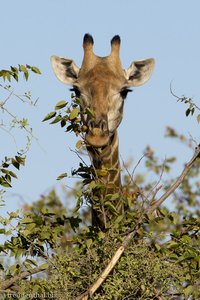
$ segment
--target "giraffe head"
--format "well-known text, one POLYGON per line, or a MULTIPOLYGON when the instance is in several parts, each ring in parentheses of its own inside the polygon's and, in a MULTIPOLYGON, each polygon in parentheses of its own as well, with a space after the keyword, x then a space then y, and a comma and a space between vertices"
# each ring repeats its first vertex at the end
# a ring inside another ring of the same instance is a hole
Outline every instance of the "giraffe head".
POLYGON ((88 128, 85 139, 90 146, 101 147, 109 145, 116 130, 121 122, 123 115, 123 109, 124 101, 131 87, 143 85, 150 77, 154 66, 154 59, 149 59, 132 62, 129 68, 123 70, 121 63, 119 54, 120 48, 120 37, 117 35, 112 38, 111 43, 111 52, 109 56, 104 57, 100 57, 94 54, 93 49, 94 42, 92 36, 87 33, 84 37, 83 42, 84 56, 81 68, 77 67, 73 60, 55 56, 51 56, 52 67, 58 79, 65 84, 72 86, 77 97, 81 99, 83 111, 88 108, 93 112, 93 116, 83 116, 83 120, 88 128))

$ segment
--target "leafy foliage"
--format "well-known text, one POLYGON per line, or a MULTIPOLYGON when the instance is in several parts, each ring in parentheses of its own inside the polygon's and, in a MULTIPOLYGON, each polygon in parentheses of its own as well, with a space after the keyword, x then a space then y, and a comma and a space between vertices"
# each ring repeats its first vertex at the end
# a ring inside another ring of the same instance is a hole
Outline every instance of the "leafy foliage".
MULTIPOLYGON (((81 103, 80 99, 75 98, 75 97, 72 93, 72 101, 70 105, 68 105, 68 102, 64 100, 59 101, 55 106, 55 109, 46 115, 43 121, 47 121, 51 120, 51 124, 55 124, 60 123, 61 128, 66 128, 66 132, 72 132, 76 134, 76 136, 81 135, 81 136, 83 140, 83 135, 80 134, 84 133, 87 129, 87 125, 82 125, 81 120, 81 114, 83 114, 83 110, 81 113, 82 107, 80 110, 81 103)), ((77 142, 77 147, 79 150, 82 144, 82 141, 77 142)))
MULTIPOLYGON (((123 234, 137 222, 139 211, 127 211, 125 218, 116 218, 111 229, 106 233, 94 231, 94 228, 86 226, 79 228, 80 218, 70 217, 71 212, 67 212, 54 192, 43 198, 29 207, 24 207, 25 213, 11 214, 7 223, 7 227, 11 220, 18 219, 18 226, 12 228, 12 239, 4 244, 2 249, 8 256, 9 252, 17 258, 24 257, 23 262, 16 263, 10 267, 8 277, 15 276, 26 269, 32 270, 38 266, 48 270, 48 278, 44 279, 39 278, 28 281, 21 281, 18 285, 22 294, 27 293, 32 295, 36 292, 40 294, 51 294, 57 299, 65 299, 67 294, 68 299, 73 299, 86 289, 95 281, 108 262, 123 238, 123 234)), ((113 272, 95 295, 93 299, 112 299, 114 294, 119 300, 126 296, 138 299, 159 299, 158 296, 171 297, 181 295, 186 298, 192 294, 195 300, 199 298, 199 234, 200 224, 197 218, 191 217, 183 219, 175 211, 171 213, 164 207, 159 217, 146 217, 146 221, 137 232, 137 237, 128 247, 113 272)), ((10 230, 2 231, 3 234, 8 234, 10 230)))
MULTIPOLYGON (((14 93, 14 91, 10 85, 6 85, 0 84, 0 87, 8 93, 8 97, 4 101, 0 102, 0 109, 4 114, 4 119, 2 116, 0 127, 4 131, 13 138, 15 145, 16 143, 16 139, 11 133, 14 128, 16 128, 26 132, 27 136, 27 141, 25 149, 16 152, 18 153, 12 157, 5 157, 0 166, 0 185, 2 188, 0 191, 1 201, 6 188, 11 188, 13 178, 18 178, 12 168, 19 170, 21 166, 24 166, 26 157, 25 153, 29 150, 30 146, 31 140, 34 137, 30 126, 27 118, 20 119, 13 113, 10 110, 7 106, 8 103, 12 97, 24 103, 28 103, 31 105, 36 105, 32 100, 31 93, 29 92, 24 93, 24 95, 20 96, 14 93), (6 117, 10 118, 9 119, 9 124, 5 124, 6 117)), ((11 78, 18 82, 19 78, 19 73, 23 73, 26 81, 28 80, 30 71, 37 74, 41 74, 40 70, 36 67, 28 65, 18 65, 18 67, 11 66, 9 70, 0 70, 0 76, 3 81, 11 82, 11 78)))
POLYGON ((4 81, 7 80, 10 82, 12 78, 18 82, 19 78, 19 73, 23 73, 25 80, 27 81, 29 77, 29 71, 31 71, 37 74, 41 74, 40 70, 37 67, 26 64, 26 66, 22 65, 18 65, 18 67, 15 67, 11 66, 9 71, 4 69, 0 70, 0 77, 2 77, 4 81))

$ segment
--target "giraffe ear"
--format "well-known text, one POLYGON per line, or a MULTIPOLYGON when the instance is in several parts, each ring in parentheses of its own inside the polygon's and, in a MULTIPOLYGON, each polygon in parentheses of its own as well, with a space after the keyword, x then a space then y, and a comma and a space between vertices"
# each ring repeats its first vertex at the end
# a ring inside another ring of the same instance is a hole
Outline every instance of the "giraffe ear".
POLYGON ((148 81, 153 71, 155 63, 155 60, 151 58, 151 59, 142 60, 140 61, 136 61, 131 64, 129 68, 124 71, 125 72, 125 76, 128 82, 128 86, 138 86, 142 85, 148 81))
POLYGON ((62 83, 70 85, 73 85, 77 78, 78 77, 79 69, 76 65, 73 60, 61 57, 56 56, 52 56, 51 59, 51 61, 52 67, 56 76, 62 83))

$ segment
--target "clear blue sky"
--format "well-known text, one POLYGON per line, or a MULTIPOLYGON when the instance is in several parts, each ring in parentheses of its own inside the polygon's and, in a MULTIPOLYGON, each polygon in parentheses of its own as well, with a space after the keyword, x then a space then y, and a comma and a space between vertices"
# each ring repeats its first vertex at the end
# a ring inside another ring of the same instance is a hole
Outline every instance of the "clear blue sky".
MULTIPOLYGON (((7 68, 11 65, 24 64, 36 65, 42 70, 42 76, 31 76, 27 84, 22 81, 15 88, 16 93, 31 90, 34 98, 40 97, 36 108, 25 107, 19 111, 17 102, 12 101, 11 107, 13 111, 17 110, 20 115, 28 117, 41 146, 34 142, 28 156, 26 166, 18 174, 19 179, 14 182, 13 187, 7 194, 5 210, 13 210, 24 202, 15 195, 22 195, 23 201, 33 201, 56 185, 56 177, 61 173, 66 171, 70 173, 71 168, 78 164, 78 158, 69 150, 74 148, 75 142, 72 135, 64 133, 58 126, 51 126, 41 121, 60 99, 70 99, 69 88, 61 84, 55 77, 52 71, 49 58, 52 54, 73 58, 79 67, 82 60, 82 38, 87 31, 93 35, 95 42, 95 52, 102 57, 110 52, 110 40, 116 33, 122 37, 121 57, 124 68, 128 67, 133 60, 154 57, 156 61, 156 67, 151 79, 146 85, 134 89, 133 93, 129 94, 125 104, 124 118, 119 130, 120 142, 120 153, 123 160, 133 157, 135 164, 141 156, 146 145, 151 145, 156 151, 157 155, 163 158, 173 155, 178 156, 179 162, 174 174, 181 172, 182 164, 190 158, 192 152, 183 146, 163 138, 166 124, 187 135, 191 134, 199 143, 200 133, 200 127, 194 118, 186 118, 184 114, 186 107, 177 102, 170 93, 170 83, 173 79, 173 90, 179 95, 183 94, 194 97, 194 101, 199 105, 200 97, 199 71, 200 67, 200 1, 172 0, 165 1, 155 0, 138 1, 132 0, 105 0, 97 1, 91 0, 83 1, 51 0, 19 1, 3 0, 1 4, 0 16, 1 26, 0 69, 7 68)), ((12 139, 0 130, 1 159, 5 154, 12 155, 16 153, 16 147, 12 139)), ((70 179, 66 184, 73 185, 70 179)), ((1 102, 4 96, 1 90, 1 102)), ((21 145, 19 136, 18 142, 19 148, 21 145)))

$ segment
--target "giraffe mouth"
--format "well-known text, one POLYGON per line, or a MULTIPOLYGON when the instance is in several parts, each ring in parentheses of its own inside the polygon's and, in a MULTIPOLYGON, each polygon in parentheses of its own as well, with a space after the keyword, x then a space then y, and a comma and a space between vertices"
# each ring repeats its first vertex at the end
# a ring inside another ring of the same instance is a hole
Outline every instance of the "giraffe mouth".
POLYGON ((92 131, 94 132, 88 132, 85 136, 86 143, 90 145, 88 146, 94 146, 92 147, 100 148, 108 145, 110 139, 108 134, 102 134, 102 131, 98 128, 96 128, 92 131))

